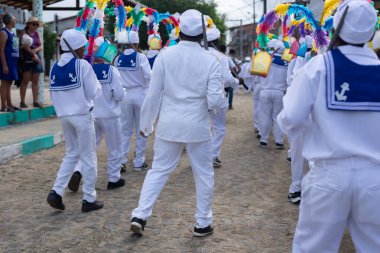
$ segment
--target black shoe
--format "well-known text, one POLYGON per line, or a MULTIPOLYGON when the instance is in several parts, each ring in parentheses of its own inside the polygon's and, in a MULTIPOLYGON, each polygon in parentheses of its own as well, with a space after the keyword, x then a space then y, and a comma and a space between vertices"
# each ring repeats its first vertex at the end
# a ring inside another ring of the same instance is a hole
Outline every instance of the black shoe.
POLYGON ((233 110, 233 108, 234 107, 230 106, 229 105, 228 110, 233 110))
POLYGON ((275 144, 277 150, 278 148, 279 150, 284 149, 284 144, 278 143, 275 144))
POLYGON ((124 162, 121 166, 120 173, 125 173, 126 171, 126 165, 124 162))
POLYGON ((14 111, 23 111, 21 109, 17 107, 12 105, 13 106, 11 106, 14 111))
POLYGON ((138 167, 133 166, 135 167, 133 167, 135 171, 142 171, 144 169, 148 169, 149 168, 148 163, 147 165, 144 161, 143 165, 142 165, 138 167))
POLYGON ((259 139, 261 139, 261 135, 259 134, 257 134, 256 138, 259 139))
POLYGON ((259 131, 256 127, 254 132, 256 133, 259 133, 259 131))
POLYGON ((87 212, 94 211, 100 209, 105 205, 100 201, 89 202, 85 200, 83 200, 82 205, 82 209, 81 207, 82 212, 87 212))
POLYGON ((213 167, 218 168, 222 166, 222 162, 220 161, 218 157, 214 157, 216 158, 213 158, 213 167))
POLYGON ((20 108, 28 108, 28 106, 24 103, 20 103, 20 108))
POLYGON ((212 234, 214 229, 213 228, 210 224, 209 226, 208 226, 204 228, 200 228, 194 227, 193 235, 197 237, 202 237, 212 234))
POLYGON ((133 217, 131 220, 130 231, 134 232, 134 233, 142 235, 142 231, 144 231, 144 228, 146 224, 146 221, 143 220, 136 217, 133 217))
POLYGON ((288 156, 287 160, 290 165, 291 163, 291 158, 289 157, 288 156))
POLYGON ((122 187, 125 185, 125 180, 120 178, 119 181, 115 182, 108 182, 107 187, 108 190, 110 190, 122 187))
POLYGON ((289 193, 288 197, 288 201, 294 204, 299 204, 301 200, 301 191, 297 191, 299 192, 289 193))
POLYGON ((47 200, 48 204, 52 207, 59 210, 65 210, 65 207, 62 201, 62 196, 58 195, 54 190, 51 190, 48 195, 47 200))
POLYGON ((80 183, 82 176, 80 172, 79 171, 75 171, 72 176, 69 182, 68 186, 69 190, 71 190, 73 192, 77 192, 79 188, 80 183))
POLYGON ((258 146, 265 149, 266 147, 267 149, 267 143, 265 142, 260 142, 260 144, 258 146))
POLYGON ((43 106, 41 104, 36 102, 37 103, 33 103, 33 107, 37 107, 40 108, 43 106))

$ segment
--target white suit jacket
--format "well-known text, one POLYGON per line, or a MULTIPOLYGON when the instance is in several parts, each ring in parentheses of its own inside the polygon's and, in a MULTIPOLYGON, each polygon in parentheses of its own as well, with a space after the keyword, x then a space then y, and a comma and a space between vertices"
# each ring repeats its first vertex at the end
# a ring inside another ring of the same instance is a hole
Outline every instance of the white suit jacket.
POLYGON ((167 48, 160 53, 155 62, 153 69, 148 93, 145 99, 141 110, 140 129, 146 135, 152 134, 153 126, 159 112, 159 117, 156 134, 157 138, 168 141, 189 143, 194 142, 202 142, 211 139, 211 130, 208 110, 218 110, 222 107, 225 100, 222 90, 221 70, 221 66, 218 59, 209 52, 204 50, 198 43, 186 41, 181 41, 178 45, 167 48))

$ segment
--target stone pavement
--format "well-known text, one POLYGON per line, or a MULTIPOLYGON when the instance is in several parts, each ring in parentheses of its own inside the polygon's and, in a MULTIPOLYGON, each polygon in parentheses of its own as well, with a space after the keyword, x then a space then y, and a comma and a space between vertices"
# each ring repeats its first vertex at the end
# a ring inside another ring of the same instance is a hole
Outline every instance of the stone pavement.
MULTIPOLYGON (((86 214, 81 213, 81 190, 77 193, 66 192, 64 199, 66 210, 62 212, 52 210, 46 202, 47 195, 53 184, 59 166, 64 154, 64 144, 28 156, 13 160, 0 166, 0 252, 144 252, 172 252, 195 253, 226 252, 290 252, 298 214, 298 207, 287 202, 287 193, 290 180, 290 168, 286 161, 286 150, 281 151, 275 150, 271 142, 267 150, 258 148, 252 124, 252 95, 235 95, 234 110, 228 111, 227 121, 228 131, 222 153, 223 167, 215 171, 215 188, 213 209, 215 233, 207 238, 194 238, 189 231, 194 224, 195 202, 194 182, 190 165, 186 155, 183 156, 178 167, 169 180, 154 208, 152 217, 148 221, 144 236, 140 238, 132 237, 129 231, 130 212, 136 207, 140 191, 146 172, 134 172, 129 165, 127 171, 123 176, 126 180, 126 187, 110 191, 106 190, 106 150, 103 142, 98 153, 98 172, 97 189, 98 199, 104 201, 105 207, 101 210, 86 214)), ((350 239, 347 234, 343 238, 341 252, 348 253, 355 252, 350 239)), ((149 138, 146 158, 151 165, 153 139, 149 138)))

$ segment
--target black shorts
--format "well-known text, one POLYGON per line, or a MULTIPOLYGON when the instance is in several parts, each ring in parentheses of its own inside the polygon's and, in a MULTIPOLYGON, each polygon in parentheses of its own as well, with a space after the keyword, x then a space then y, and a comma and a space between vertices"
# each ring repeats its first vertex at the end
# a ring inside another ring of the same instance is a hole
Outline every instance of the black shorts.
POLYGON ((43 73, 44 72, 42 64, 35 62, 26 62, 28 63, 23 63, 22 70, 23 68, 23 72, 39 73, 43 73))

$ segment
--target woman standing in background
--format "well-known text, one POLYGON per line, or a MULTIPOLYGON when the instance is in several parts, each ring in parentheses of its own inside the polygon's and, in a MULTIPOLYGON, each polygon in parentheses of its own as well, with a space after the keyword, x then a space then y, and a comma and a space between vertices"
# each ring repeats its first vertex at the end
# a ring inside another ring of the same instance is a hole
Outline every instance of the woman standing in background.
POLYGON ((27 87, 29 82, 32 81, 33 107, 42 107, 38 102, 38 82, 40 73, 43 73, 42 58, 41 51, 43 47, 42 42, 37 31, 37 30, 40 25, 38 18, 34 17, 30 17, 27 22, 25 29, 25 36, 29 36, 33 39, 33 43, 30 47, 27 45, 22 45, 21 50, 22 55, 23 59, 22 63, 23 73, 23 77, 20 89, 20 95, 21 99, 20 106, 21 108, 25 108, 29 107, 25 104, 25 99, 27 87))
POLYGON ((18 80, 17 65, 18 60, 19 56, 19 48, 18 41, 15 35, 11 30, 15 27, 16 22, 15 17, 9 14, 5 14, 2 18, 5 27, 0 30, 0 74, 1 86, 0 90, 1 98, 1 111, 6 111, 13 112, 20 109, 12 105, 11 98, 10 89, 11 85, 14 80, 18 80))

